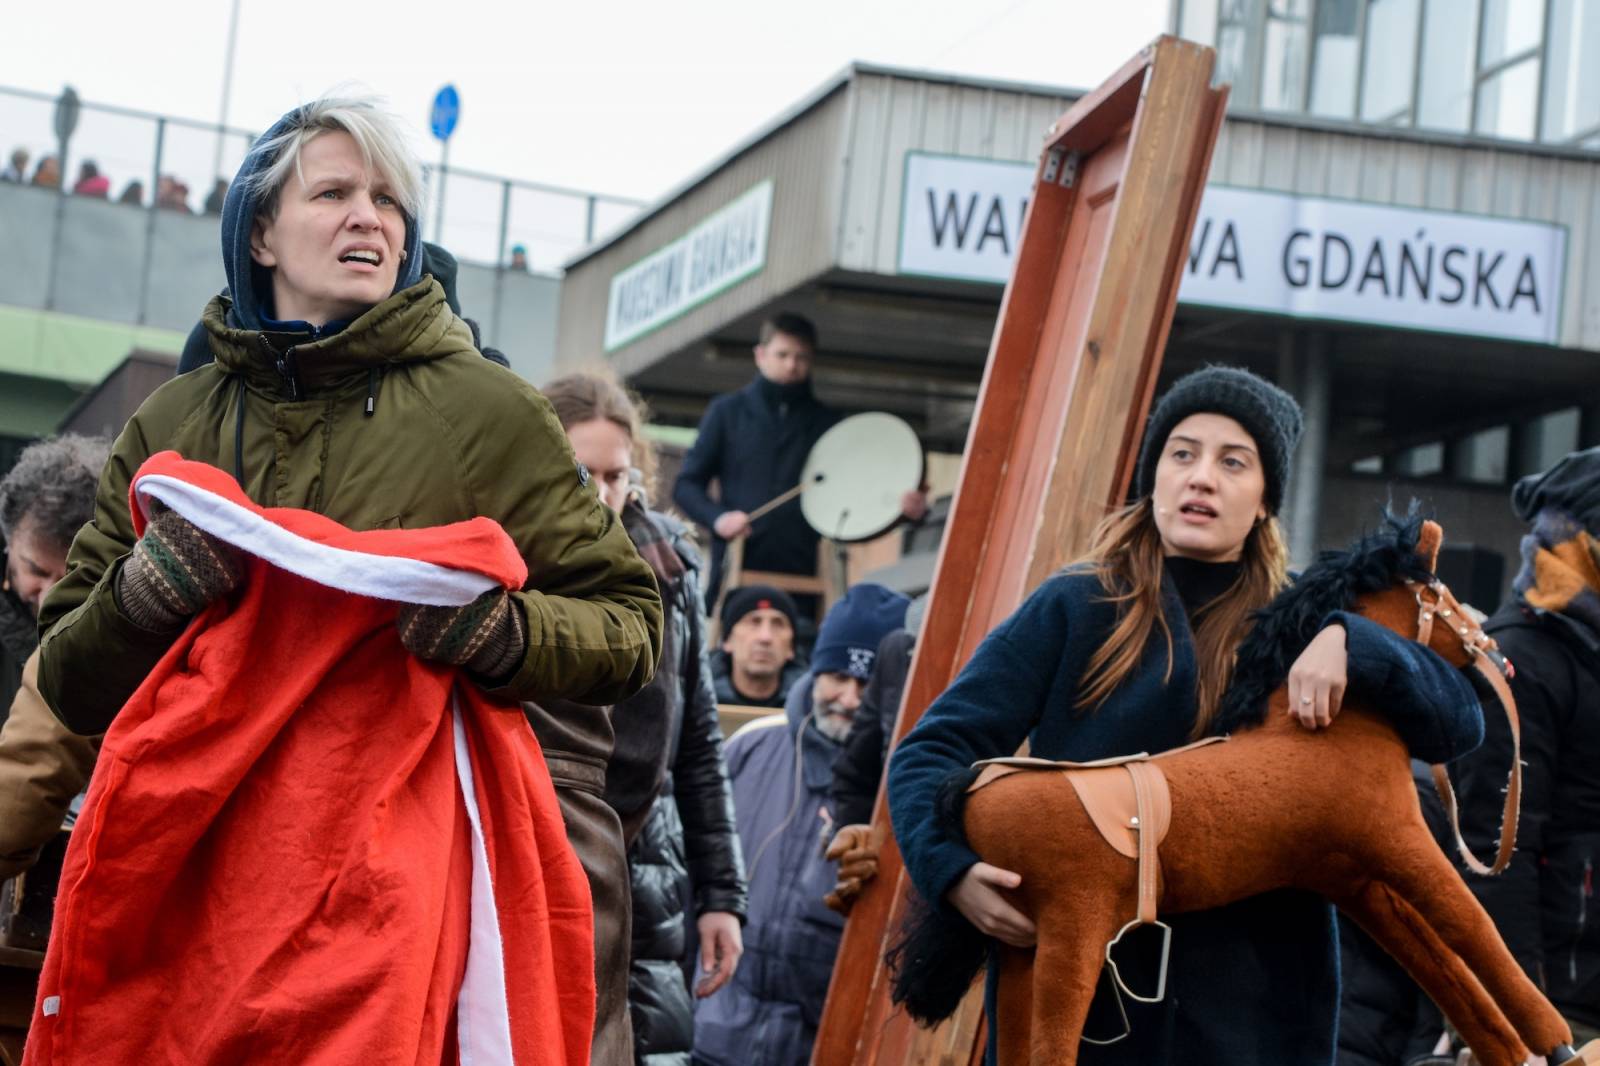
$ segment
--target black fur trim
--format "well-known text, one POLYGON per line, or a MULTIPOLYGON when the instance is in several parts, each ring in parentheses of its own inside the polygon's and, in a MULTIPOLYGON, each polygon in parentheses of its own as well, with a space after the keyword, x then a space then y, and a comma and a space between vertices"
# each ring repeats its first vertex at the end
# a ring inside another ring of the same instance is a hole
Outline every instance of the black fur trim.
MULTIPOLYGON (((911 903, 898 939, 884 956, 891 974, 891 999, 919 1023, 931 1027, 953 1014, 987 961, 990 940, 953 907, 943 902, 931 905, 913 890, 911 903)), ((973 767, 952 773, 939 787, 935 800, 935 821, 951 839, 965 843, 964 814, 969 787, 981 771, 973 767)))
POLYGON ((963 845, 967 844, 964 826, 964 813, 969 789, 981 772, 975 765, 952 773, 941 784, 935 795, 935 822, 951 840, 963 845))
POLYGON ((948 904, 930 905, 912 889, 908 912, 899 939, 884 956, 890 970, 892 1003, 903 1006, 913 1019, 931 1029, 954 1013, 987 962, 991 940, 948 904))
POLYGON ((1255 625, 1240 648, 1231 682, 1222 699, 1210 732, 1218 736, 1259 725, 1265 718, 1268 697, 1284 682, 1295 659, 1316 635, 1328 613, 1349 609, 1359 597, 1390 587, 1404 579, 1427 581, 1433 574, 1416 550, 1424 516, 1414 500, 1402 517, 1385 508, 1381 526, 1344 550, 1323 552, 1311 567, 1256 615, 1255 625))

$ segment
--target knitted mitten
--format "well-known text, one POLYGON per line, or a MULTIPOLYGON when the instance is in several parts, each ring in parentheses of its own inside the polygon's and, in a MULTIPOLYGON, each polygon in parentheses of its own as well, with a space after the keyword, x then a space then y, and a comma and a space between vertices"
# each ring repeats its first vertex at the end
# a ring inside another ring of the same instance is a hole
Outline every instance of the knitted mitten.
POLYGON ((118 605, 137 626, 154 632, 174 629, 213 602, 229 594, 242 581, 245 571, 244 554, 237 548, 205 532, 154 499, 149 504, 149 523, 118 575, 115 592, 118 605))
POLYGON ((509 677, 526 654, 527 642, 522 615, 504 590, 491 590, 465 606, 445 607, 408 604, 400 609, 398 624, 402 644, 413 654, 422 659, 462 666, 481 677, 495 681, 509 677))

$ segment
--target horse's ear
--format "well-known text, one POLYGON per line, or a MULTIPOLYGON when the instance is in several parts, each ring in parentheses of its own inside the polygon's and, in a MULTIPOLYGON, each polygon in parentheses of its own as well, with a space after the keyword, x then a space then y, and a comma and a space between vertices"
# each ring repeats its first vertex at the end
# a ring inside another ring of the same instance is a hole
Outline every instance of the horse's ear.
POLYGON ((1430 519, 1423 522, 1421 528, 1417 544, 1417 553, 1422 557, 1430 571, 1436 571, 1438 553, 1442 543, 1442 530, 1438 523, 1430 519))

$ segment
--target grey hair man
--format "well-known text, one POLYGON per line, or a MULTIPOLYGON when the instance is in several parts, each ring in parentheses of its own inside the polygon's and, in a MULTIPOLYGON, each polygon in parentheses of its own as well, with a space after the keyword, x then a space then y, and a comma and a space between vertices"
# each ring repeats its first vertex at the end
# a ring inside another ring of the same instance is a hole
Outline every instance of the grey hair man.
POLYGON ((37 645, 37 618, 44 596, 66 574, 68 549, 76 532, 92 515, 96 486, 109 449, 109 441, 102 438, 69 434, 31 444, 0 482, 0 551, 4 567, 3 587, 0 591, 0 722, 17 691, 24 663, 37 645))

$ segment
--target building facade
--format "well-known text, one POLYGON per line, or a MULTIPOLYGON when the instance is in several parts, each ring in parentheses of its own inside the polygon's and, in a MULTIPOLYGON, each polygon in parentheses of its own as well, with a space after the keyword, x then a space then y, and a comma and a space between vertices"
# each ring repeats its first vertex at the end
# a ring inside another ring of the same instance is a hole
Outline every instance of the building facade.
MULTIPOLYGON (((1383 505, 1416 498, 1437 515, 1471 567, 1472 595, 1492 605, 1514 572, 1520 529, 1506 502, 1511 482, 1581 445, 1600 443, 1600 153, 1587 148, 1587 110, 1540 105, 1519 128, 1577 132, 1544 140, 1472 133, 1483 104, 1468 109, 1466 130, 1440 130, 1419 119, 1363 124, 1368 90, 1354 90, 1349 114, 1313 113, 1303 104, 1327 98, 1332 59, 1316 74, 1310 59, 1340 4, 1241 2, 1173 6, 1174 26, 1208 25, 1235 85, 1191 247, 1162 381, 1209 362, 1245 365, 1285 384, 1305 406, 1308 426, 1286 514, 1297 562, 1376 523, 1383 505), (1262 106, 1286 77, 1273 49, 1283 30, 1263 20, 1285 7, 1303 10, 1299 111, 1262 106)), ((961 450, 1046 128, 1078 95, 1062 90, 855 64, 619 232, 568 263, 561 298, 557 359, 570 364, 604 358, 645 392, 663 420, 692 426, 711 396, 738 387, 754 373, 749 354, 762 317, 784 308, 813 317, 822 336, 817 369, 819 395, 845 410, 885 409, 907 417, 933 451, 961 450)), ((1484 30, 1483 53, 1579 79, 1565 97, 1543 79, 1537 99, 1581 96, 1582 79, 1544 42, 1502 57, 1484 30)), ((1389 0, 1354 5, 1369 42, 1388 34, 1389 0)), ((1380 84, 1366 66, 1386 63, 1374 44, 1344 64, 1349 77, 1380 84)), ((1412 78, 1407 115, 1431 115, 1432 86, 1412 78)), ((1474 92, 1488 99, 1497 67, 1479 65, 1474 92)), ((1475 0, 1485 26, 1500 25, 1500 6, 1475 0)), ((1553 1, 1545 21, 1557 26, 1569 7, 1553 1)))

